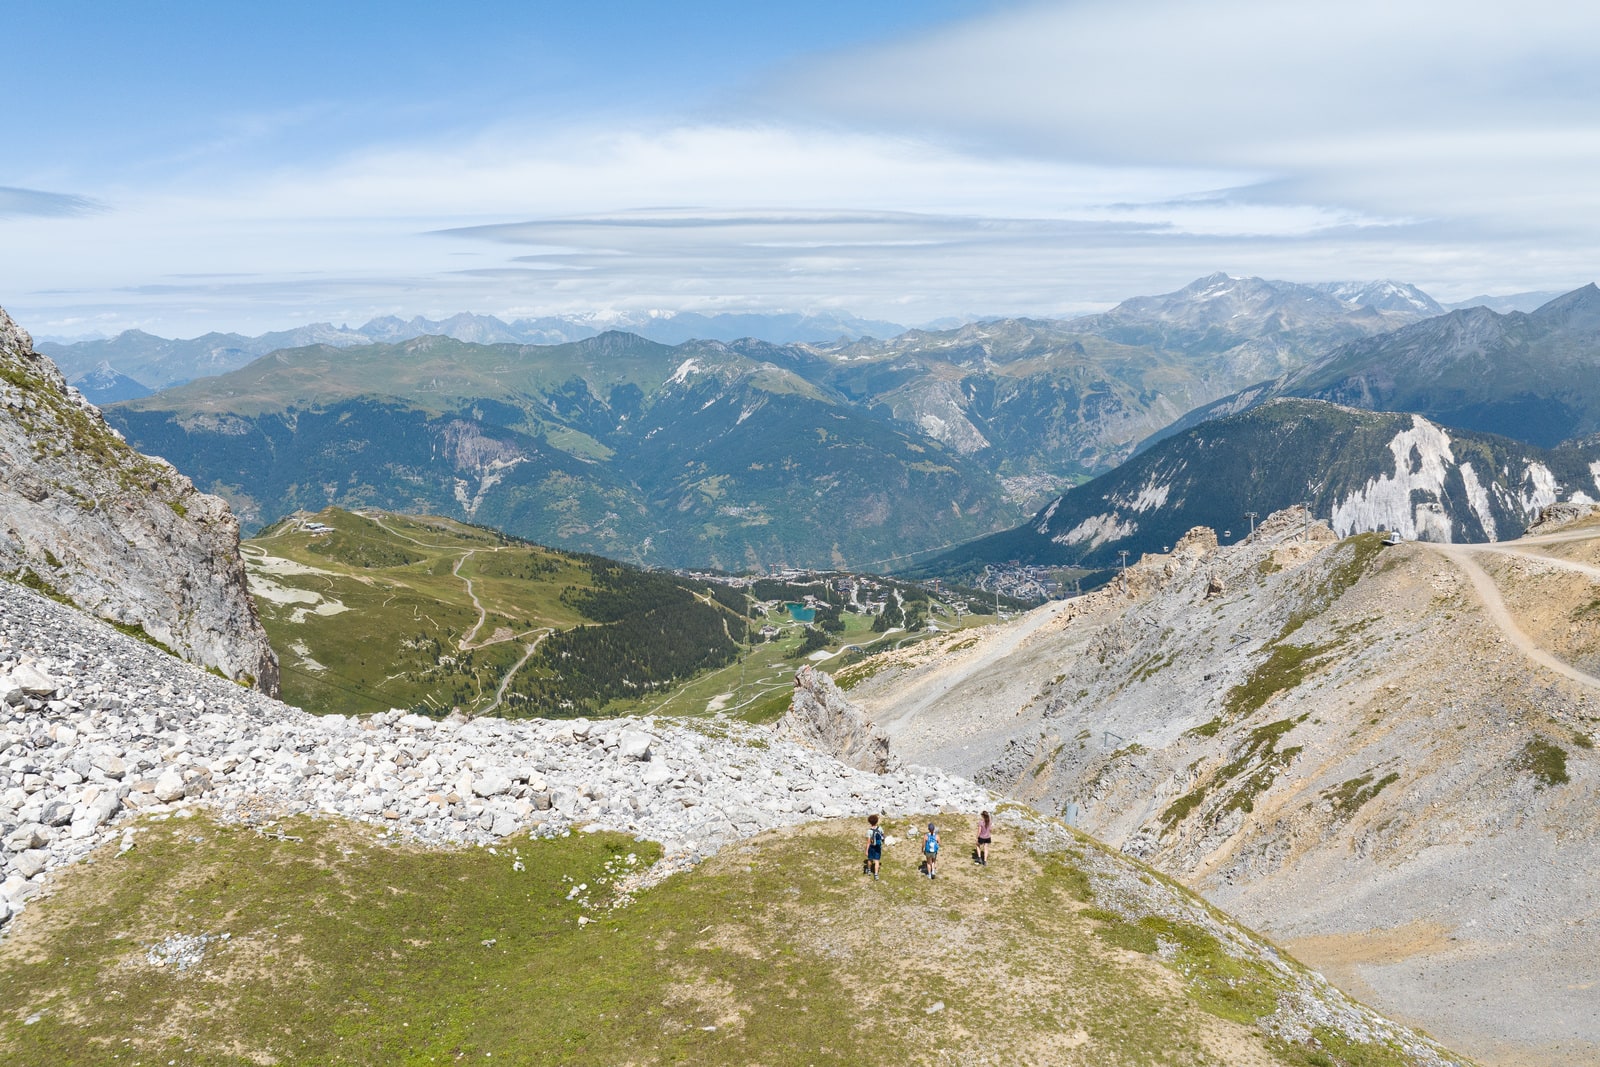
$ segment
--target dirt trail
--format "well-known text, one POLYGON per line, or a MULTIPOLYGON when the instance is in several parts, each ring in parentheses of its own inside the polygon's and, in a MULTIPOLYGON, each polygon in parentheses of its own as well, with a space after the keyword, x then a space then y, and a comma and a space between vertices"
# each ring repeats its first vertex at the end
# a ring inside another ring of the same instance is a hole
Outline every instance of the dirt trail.
POLYGON ((491 714, 501 703, 507 688, 516 674, 528 661, 535 653, 542 641, 552 633, 552 629, 547 628, 535 640, 526 645, 524 654, 504 675, 496 691, 493 702, 485 708, 474 714, 479 716, 491 714))
MULTIPOLYGON (((478 619, 470 630, 458 641, 457 650, 464 652, 510 640, 510 637, 494 637, 482 642, 474 641, 487 619, 487 612, 477 596, 471 579, 461 573, 461 568, 479 549, 467 549, 458 558, 452 569, 452 575, 464 583, 469 598, 478 612, 478 619)), ((422 547, 452 551, 456 546, 435 544, 423 541, 398 531, 376 518, 371 518, 376 525, 395 536, 422 547)), ((502 547, 497 546, 488 550, 492 552, 503 551, 502 547)))
POLYGON ((487 620, 487 612, 476 595, 471 579, 461 574, 460 569, 467 560, 475 554, 476 550, 468 550, 459 557, 452 569, 452 574, 465 584, 467 594, 478 612, 478 618, 474 625, 458 642, 458 650, 468 651, 484 645, 496 643, 492 640, 479 644, 474 643, 474 639, 487 620))
MULTIPOLYGON (((1524 548, 1513 547, 1521 542, 1481 544, 1454 546, 1468 549, 1474 552, 1514 556, 1585 574, 1600 581, 1600 566, 1569 560, 1524 548)), ((1578 538, 1567 538, 1569 542, 1578 538)))
POLYGON ((1600 538, 1600 530, 1584 530, 1561 534, 1553 534, 1490 545, 1442 544, 1419 542, 1425 547, 1447 557, 1469 577, 1489 617, 1502 631, 1509 641, 1531 660, 1552 671, 1589 688, 1600 691, 1600 678, 1578 669, 1541 648, 1522 631, 1508 609, 1494 580, 1471 556, 1475 553, 1482 552, 1516 557, 1578 571, 1600 579, 1600 568, 1552 557, 1528 549, 1535 546, 1600 538))

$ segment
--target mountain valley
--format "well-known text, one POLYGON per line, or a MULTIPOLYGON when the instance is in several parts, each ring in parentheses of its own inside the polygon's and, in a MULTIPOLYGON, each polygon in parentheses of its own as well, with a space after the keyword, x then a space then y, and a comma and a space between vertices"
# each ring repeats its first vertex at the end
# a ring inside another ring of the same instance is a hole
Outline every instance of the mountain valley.
MULTIPOLYGON (((0 968, 13 992, 0 1022, 7 1046, 79 1059, 130 1019, 205 1057, 327 1058, 344 1034, 353 1060, 488 1053, 517 1062, 649 1047, 648 1061, 750 1062, 753 1047, 863 1052, 869 1037, 845 1022, 865 1003, 899 1029, 968 1057, 995 1044, 984 1023, 1004 1022, 1004 1055, 1062 1063, 1283 1063, 1311 1067, 1464 1063, 1422 1030, 1488 1064, 1548 1066, 1600 1056, 1600 1035, 1582 1021, 1592 983, 1597 703, 1600 454, 1583 441, 1551 448, 1313 399, 1278 398, 1174 434, 1061 497, 1029 524, 1039 549, 997 534, 963 562, 1016 557, 1101 571, 1104 587, 1009 619, 976 618, 973 591, 841 572, 676 576, 540 547, 482 525, 518 513, 649 562, 668 555, 749 569, 768 558, 908 560, 922 540, 1005 514, 1003 478, 1110 466, 1139 419, 1201 379, 1177 357, 1211 340, 1212 372, 1314 358, 1259 326, 1339 332, 1431 310, 1403 287, 1369 287, 1357 312, 1343 294, 1217 276, 1090 324, 1124 341, 1025 320, 972 325, 877 356, 858 346, 701 342, 669 347, 617 332, 542 351, 441 339, 276 351, 238 371, 118 406, 110 417, 138 444, 157 439, 257 520, 294 511, 242 545, 221 501, 205 553, 245 573, 287 694, 320 716, 245 691, 12 585, 0 620, 0 968), (852 959, 916 954, 917 937, 830 937, 868 907, 894 930, 936 927, 940 948, 881 988, 852 959), (854 871, 864 814, 887 813, 896 844, 882 884, 854 871), (959 853, 977 807, 999 811, 1003 852, 994 877, 959 853), (951 835, 940 880, 917 879, 905 844, 929 820, 951 835), (509 1030, 492 1022, 531 996, 565 1003, 573 1023, 509 1030), (341 961, 354 947, 408 962, 370 995, 341 961), (1358 1004, 1212 907, 1236 913, 1400 1023, 1358 1004), (347 992, 297 1004, 257 957, 347 992), (336 927, 273 918, 293 885, 315 895, 336 927), (1302 494, 1312 502, 1223 536, 1205 528, 1302 494), (466 928, 430 904, 429 884, 466 883, 466 928), (373 894, 319 880, 332 864, 388 887, 373 894), (351 1023, 376 1006, 420 1030, 351 1023), (285 1046, 280 1018, 298 1019, 305 1047, 285 1046), (1256 316, 1236 337, 1206 316, 1256 316), (54 979, 36 969, 56 957, 83 961, 54 979), (1162 546, 1111 574, 1113 553, 1162 546), (1175 346, 1154 363, 1123 341, 1175 346), (227 857, 249 854, 252 876, 229 876, 227 857), (1107 373, 1073 384, 1074 359, 1107 373), (173 980, 201 999, 168 1006, 173 980)), ((53 462, 98 439, 21 419, 53 462)), ((23 493, 12 502, 13 528, 39 503, 23 493)), ((49 383, 18 382, 20 410, 49 383)))
MULTIPOLYGON (((138 448, 167 458, 207 489, 226 497, 249 526, 331 505, 441 514, 487 524, 542 543, 654 565, 727 569, 794 566, 887 570, 1013 524, 1054 490, 1114 467, 1142 441, 1188 411, 1269 374, 1297 367, 1335 344, 1414 321, 1422 310, 1377 310, 1310 287, 1217 275, 1163 297, 1134 299, 1099 317, 1061 322, 1002 320, 940 332, 912 331, 892 339, 817 344, 693 341, 670 347, 617 332, 556 346, 485 345, 426 336, 401 343, 280 350, 231 373, 113 405, 107 415, 138 448)), ((1357 290, 1376 302, 1401 287, 1357 290)))
POLYGON ((437 718, 449 714, 560 718, 633 714, 704 715, 709 711, 770 719, 787 706, 795 666, 801 662, 864 656, 944 631, 968 629, 995 621, 992 598, 959 589, 932 594, 915 585, 873 577, 832 573, 744 579, 641 571, 601 558, 559 552, 446 519, 327 509, 314 515, 294 515, 241 544, 252 594, 281 666, 283 700, 317 713, 372 713, 398 706, 437 718))

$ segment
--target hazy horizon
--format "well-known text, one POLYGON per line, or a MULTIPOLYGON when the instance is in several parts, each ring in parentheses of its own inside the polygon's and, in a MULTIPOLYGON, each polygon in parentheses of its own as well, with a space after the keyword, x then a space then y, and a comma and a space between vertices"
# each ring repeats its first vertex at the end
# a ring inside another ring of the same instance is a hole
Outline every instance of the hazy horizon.
POLYGON ((1600 11, 1546 0, 1508 10, 1482 1, 1287 7, 1256 0, 1208 4, 957 0, 755 9, 718 1, 684 9, 620 0, 578 6, 486 4, 464 15, 418 4, 278 5, 269 10, 182 3, 151 10, 23 1, 7 14, 18 47, 0 79, 16 109, 0 191, 0 304, 39 336, 113 335, 128 327, 178 337, 475 311, 509 319, 602 311, 836 311, 912 325, 940 319, 1084 314, 1135 295, 1170 291, 1213 271, 1302 282, 1395 278, 1448 303, 1485 294, 1569 290, 1592 280, 1600 201, 1591 179, 1600 149, 1600 80, 1585 47, 1600 29, 1600 11))

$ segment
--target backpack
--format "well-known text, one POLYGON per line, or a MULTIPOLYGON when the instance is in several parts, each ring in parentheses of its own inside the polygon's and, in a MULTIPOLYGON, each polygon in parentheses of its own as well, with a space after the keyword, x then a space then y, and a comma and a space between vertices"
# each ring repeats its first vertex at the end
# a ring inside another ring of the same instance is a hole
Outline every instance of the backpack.
POLYGON ((924 852, 935 856, 939 850, 939 843, 935 834, 929 833, 925 839, 924 852))
POLYGON ((872 847, 877 848, 881 848, 884 843, 884 833, 882 829, 877 826, 872 829, 870 841, 872 847))

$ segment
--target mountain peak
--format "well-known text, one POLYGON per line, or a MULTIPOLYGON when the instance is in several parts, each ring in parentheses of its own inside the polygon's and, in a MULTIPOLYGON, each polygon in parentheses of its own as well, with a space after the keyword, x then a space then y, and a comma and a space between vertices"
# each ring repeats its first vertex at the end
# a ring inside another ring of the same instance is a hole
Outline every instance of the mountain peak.
POLYGON ((1546 325, 1589 326, 1600 329, 1600 288, 1593 282, 1551 300, 1533 312, 1530 317, 1546 325))

